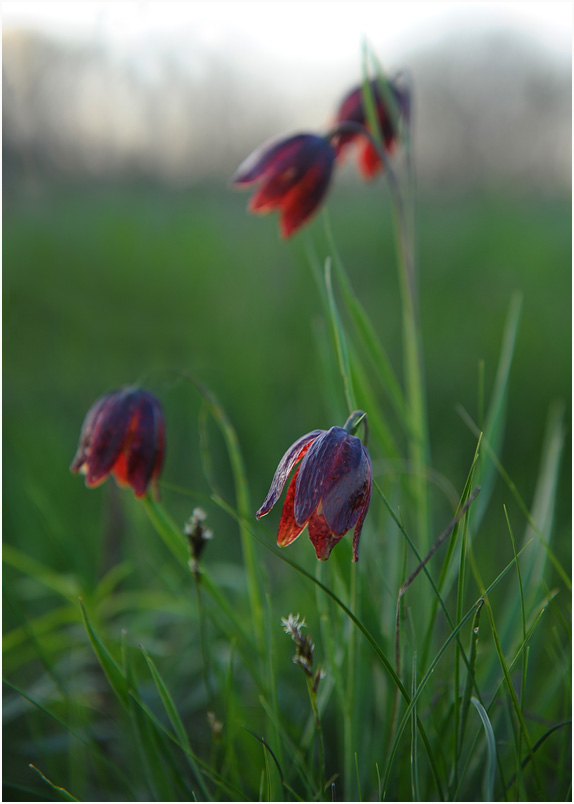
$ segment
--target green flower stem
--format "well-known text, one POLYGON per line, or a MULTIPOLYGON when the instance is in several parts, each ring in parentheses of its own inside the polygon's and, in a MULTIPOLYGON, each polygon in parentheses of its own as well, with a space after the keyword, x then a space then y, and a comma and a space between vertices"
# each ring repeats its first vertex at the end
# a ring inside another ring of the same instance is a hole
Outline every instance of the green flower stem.
MULTIPOLYGON (((355 665, 356 629, 352 628, 349 633, 347 644, 347 687, 345 696, 344 717, 344 760, 345 764, 344 783, 344 789, 347 801, 353 800, 351 789, 351 780, 353 776, 353 758, 355 750, 353 746, 354 740, 354 717, 355 685, 355 665)), ((351 571, 349 597, 349 608, 356 616, 358 585, 357 587, 358 564, 351 564, 351 571)))
POLYGON ((307 687, 310 701, 315 721, 315 726, 317 734, 319 754, 319 800, 323 800, 325 785, 325 766, 324 743, 322 728, 317 702, 317 692, 315 688, 314 678, 306 674, 307 687))
POLYGON ((201 576, 198 570, 193 573, 196 593, 198 613, 199 637, 202 660, 202 672, 205 689, 206 703, 207 711, 213 711, 213 696, 210 685, 209 678, 209 653, 207 650, 207 645, 205 633, 205 615, 202 602, 200 583, 201 576))

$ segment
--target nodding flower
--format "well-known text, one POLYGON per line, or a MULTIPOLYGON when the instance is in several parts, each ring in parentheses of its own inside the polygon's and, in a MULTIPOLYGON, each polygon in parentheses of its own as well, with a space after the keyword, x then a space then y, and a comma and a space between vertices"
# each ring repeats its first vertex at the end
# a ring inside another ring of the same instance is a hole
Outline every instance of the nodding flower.
POLYGON ((354 527, 353 546, 353 561, 357 562, 360 535, 371 497, 372 477, 371 461, 367 450, 359 438, 351 434, 366 415, 357 410, 349 418, 344 428, 335 426, 328 430, 315 430, 299 438, 287 451, 278 465, 268 495, 256 515, 258 519, 267 514, 276 503, 292 470, 300 462, 289 484, 280 520, 277 540, 280 547, 288 546, 299 536, 306 526, 319 560, 327 560, 333 548, 350 529, 354 527))
MULTIPOLYGON (((332 141, 336 151, 337 159, 341 158, 350 144, 356 143, 359 149, 358 161, 360 171, 365 178, 373 178, 384 166, 379 153, 367 137, 361 134, 359 130, 345 130, 345 123, 370 129, 364 102, 363 85, 356 87, 347 94, 339 106, 334 123, 334 132, 340 125, 341 131, 333 136, 332 141)), ((410 92, 396 80, 387 82, 388 93, 383 93, 377 80, 372 80, 369 84, 375 106, 376 115, 385 150, 388 154, 392 153, 398 140, 399 123, 401 119, 408 123, 410 116, 410 92)))
POLYGON ((262 214, 278 209, 280 217, 280 230, 282 237, 288 238, 310 219, 322 202, 329 187, 335 160, 335 151, 327 138, 310 133, 302 133, 266 144, 254 152, 241 164, 232 180, 232 184, 241 187, 256 184, 257 188, 248 205, 250 212, 262 214))
POLYGON ((90 408, 83 423, 77 451, 70 468, 72 472, 84 474, 86 486, 91 487, 99 486, 111 473, 120 486, 130 486, 138 498, 145 495, 151 482, 155 497, 159 497, 157 481, 163 465, 165 442, 163 414, 159 401, 149 392, 134 387, 110 392, 98 399, 90 408))

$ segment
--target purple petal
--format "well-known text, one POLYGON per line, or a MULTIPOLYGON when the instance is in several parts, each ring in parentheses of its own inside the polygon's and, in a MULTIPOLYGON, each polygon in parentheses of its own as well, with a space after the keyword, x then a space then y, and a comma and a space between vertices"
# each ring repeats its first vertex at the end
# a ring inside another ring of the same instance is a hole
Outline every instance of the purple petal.
POLYGON ((121 453, 136 403, 138 391, 131 389, 109 393, 95 402, 86 417, 82 430, 78 452, 72 464, 72 471, 83 470, 86 474, 86 486, 97 486, 109 473, 121 453))
POLYGON ((101 397, 91 406, 86 415, 83 423, 77 450, 69 470, 75 473, 85 470, 85 466, 89 453, 94 429, 100 416, 105 408, 110 398, 114 396, 118 392, 110 392, 101 397))
POLYGON ((133 429, 126 453, 126 459, 127 481, 134 491, 137 498, 145 495, 148 486, 153 477, 158 475, 163 461, 163 415, 158 401, 152 395, 142 391, 132 421, 133 429))
POLYGON ((280 171, 282 163, 292 164, 297 161, 299 153, 309 147, 309 138, 318 139, 315 135, 305 134, 299 134, 291 137, 273 141, 266 143, 256 150, 242 162, 232 179, 231 183, 237 185, 251 184, 273 169, 273 172, 280 171))
POLYGON ((325 431, 321 430, 315 430, 298 439, 286 452, 280 462, 273 478, 269 492, 264 502, 256 514, 257 520, 268 513, 278 500, 281 494, 286 481, 293 468, 314 441, 322 435, 325 431))
POLYGON ((359 439, 355 440, 359 442, 360 460, 358 466, 345 472, 322 499, 322 510, 328 525, 334 534, 342 536, 356 524, 362 512, 365 498, 370 496, 372 477, 370 459, 366 450, 359 439))
POLYGON ((353 562, 358 562, 358 554, 359 542, 363 524, 366 515, 369 507, 372 487, 371 482, 369 482, 368 490, 361 507, 358 520, 355 528, 352 547, 353 551, 353 562))
POLYGON ((352 473, 359 468, 363 459, 363 448, 360 439, 350 435, 343 428, 333 427, 314 442, 302 461, 298 482, 294 508, 296 521, 300 523, 307 521, 318 506, 320 501, 326 497, 334 486, 346 475, 352 473))
POLYGON ((310 218, 322 201, 329 187, 335 156, 334 150, 328 145, 328 151, 319 155, 315 164, 309 169, 304 177, 290 191, 286 196, 282 204, 281 231, 283 237, 288 237, 310 218))

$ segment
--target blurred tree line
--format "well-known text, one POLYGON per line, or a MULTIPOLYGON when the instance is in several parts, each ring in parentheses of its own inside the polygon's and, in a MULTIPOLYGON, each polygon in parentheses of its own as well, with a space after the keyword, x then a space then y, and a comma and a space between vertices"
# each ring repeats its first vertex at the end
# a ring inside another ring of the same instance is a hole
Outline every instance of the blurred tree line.
MULTIPOLYGON (((317 81, 309 74, 304 96, 297 99, 294 90, 274 80, 272 64, 267 71, 255 68, 248 41, 218 51, 200 42, 156 38, 144 49, 123 51, 100 40, 73 44, 30 32, 6 29, 3 33, 3 158, 5 190, 22 178, 128 178, 137 174, 174 185, 229 177, 240 162, 259 142, 297 126, 320 129, 326 126, 341 95, 360 79, 359 44, 356 71, 341 82, 342 68, 327 85, 327 74, 318 66, 317 81)), ((504 187, 506 191, 540 190, 569 194, 571 183, 571 65, 519 34, 502 29, 498 32, 445 38, 441 44, 411 53, 403 66, 411 74, 415 95, 415 146, 418 179, 422 189, 459 185, 504 187)))

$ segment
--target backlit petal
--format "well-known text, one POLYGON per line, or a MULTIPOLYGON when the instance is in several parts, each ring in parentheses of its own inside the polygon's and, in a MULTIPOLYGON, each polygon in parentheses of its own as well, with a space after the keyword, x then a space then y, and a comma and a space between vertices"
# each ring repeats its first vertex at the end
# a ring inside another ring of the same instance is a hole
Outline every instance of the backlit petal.
POLYGON ((317 508, 319 503, 344 476, 358 469, 363 459, 362 445, 360 439, 350 435, 343 428, 333 427, 315 441, 302 461, 294 509, 297 522, 307 521, 311 515, 317 508))
POLYGON ((124 450, 126 456, 127 474, 127 481, 134 491, 137 498, 145 495, 152 476, 160 471, 163 458, 163 419, 161 409, 156 399, 143 391, 139 397, 137 407, 134 413, 126 439, 124 450))
POLYGON ((371 483, 371 466, 368 453, 357 438, 360 448, 360 462, 355 468, 345 471, 322 498, 322 507, 325 518, 332 532, 337 535, 342 536, 356 524, 363 508, 365 498, 370 495, 371 483))
POLYGON ((309 137, 315 139, 314 135, 299 134, 288 138, 283 138, 266 143, 252 153, 242 162, 231 181, 235 185, 248 185, 262 178, 265 174, 282 170, 283 165, 296 163, 301 152, 304 152, 308 145, 309 137))
POLYGON ((372 487, 370 482, 368 488, 368 489, 363 501, 358 520, 354 531, 352 547, 353 551, 353 562, 358 562, 358 554, 359 542, 362 530, 364 520, 366 516, 369 507, 372 487))
POLYGON ((284 547, 292 543, 300 534, 306 525, 300 525, 295 521, 293 509, 297 477, 299 470, 297 469, 288 487, 284 503, 278 531, 278 535, 277 542, 280 547, 284 547))
POLYGON ((331 531, 324 517, 320 514, 313 514, 308 523, 308 527, 309 537, 315 548, 317 557, 319 560, 323 561, 328 559, 333 548, 340 540, 342 536, 335 536, 331 531))
POLYGON ((334 157, 334 150, 329 161, 321 164, 314 165, 306 174, 290 191, 285 197, 281 205, 282 212, 280 221, 281 233, 284 238, 288 237, 304 224, 313 214, 322 201, 329 187, 334 157))
POLYGON ((286 481, 295 465, 305 454, 313 442, 325 431, 321 430, 315 430, 298 439, 287 451, 282 458, 277 468, 274 476, 267 496, 264 502, 256 514, 257 520, 268 513, 278 500, 281 494, 286 481))
POLYGON ((137 390, 128 389, 109 396, 105 404, 101 409, 94 424, 86 461, 86 486, 97 486, 109 473, 121 452, 130 423, 137 401, 137 390))

